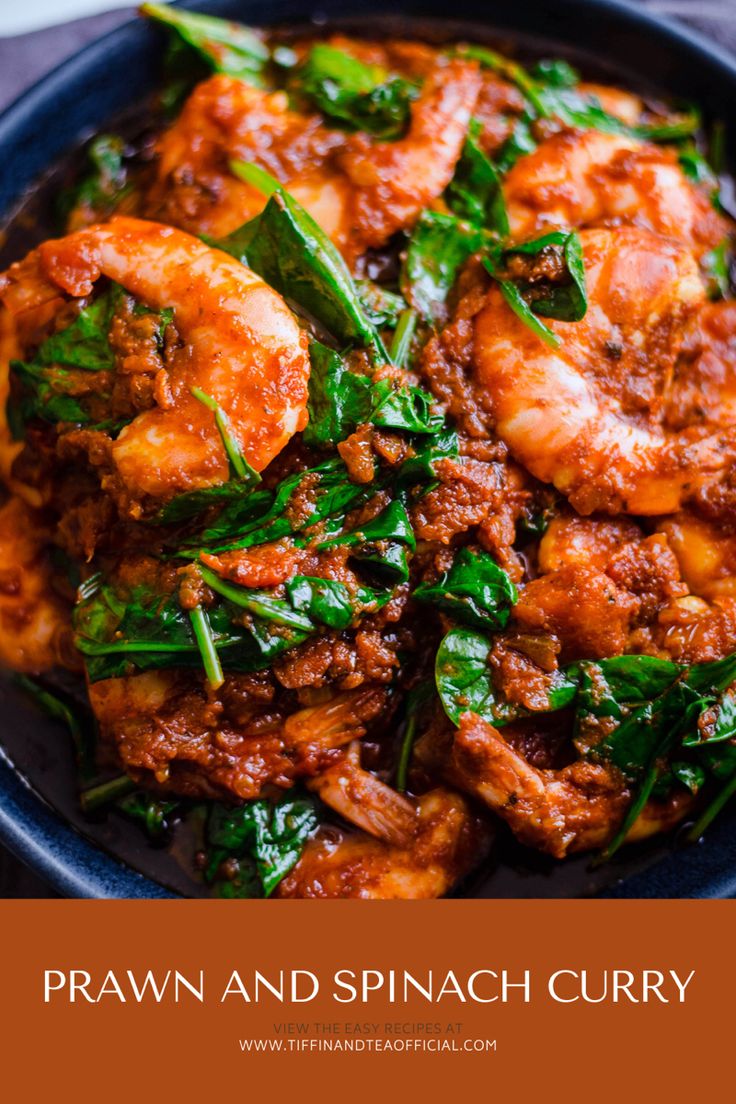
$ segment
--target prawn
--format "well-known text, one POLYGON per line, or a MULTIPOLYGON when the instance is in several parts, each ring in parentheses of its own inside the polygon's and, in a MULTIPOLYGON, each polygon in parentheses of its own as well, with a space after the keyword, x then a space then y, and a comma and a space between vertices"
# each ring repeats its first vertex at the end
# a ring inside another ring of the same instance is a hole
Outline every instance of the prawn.
POLYGON ((411 802, 370 772, 361 768, 359 761, 359 745, 354 743, 341 758, 309 783, 310 788, 315 791, 324 802, 346 819, 370 834, 395 846, 408 846, 416 830, 416 808, 411 802))
POLYGON ((565 131, 546 139, 533 152, 520 158, 508 174, 503 188, 512 236, 521 241, 541 234, 552 228, 636 225, 685 244, 699 256, 718 245, 728 234, 728 222, 715 211, 706 192, 687 180, 673 152, 632 138, 596 132, 565 131))
POLYGON ((73 637, 70 620, 71 606, 53 588, 54 570, 47 551, 54 531, 38 511, 31 508, 20 497, 11 497, 0 509, 0 619, 0 663, 18 672, 39 673, 59 665, 79 667, 78 657, 73 647, 73 637))
POLYGON ((268 93, 221 74, 197 86, 179 117, 160 142, 157 178, 147 200, 147 212, 192 231, 222 238, 259 213, 266 201, 255 188, 236 179, 228 168, 230 160, 254 161, 268 171, 303 205, 349 259, 384 243, 395 231, 411 226, 423 208, 441 195, 453 175, 482 82, 476 64, 465 61, 438 59, 428 72, 421 95, 412 106, 409 130, 402 140, 384 142, 326 127, 318 115, 304 115, 289 109, 285 93, 268 93))
MULTIPOLYGON (((621 823, 630 804, 631 794, 622 776, 613 768, 607 765, 578 761, 559 770, 539 769, 530 765, 522 755, 511 746, 495 728, 475 714, 465 713, 455 736, 447 772, 453 782, 482 801, 504 819, 522 843, 544 851, 559 859, 570 853, 603 847, 610 840, 621 823)), ((673 827, 687 814, 694 800, 690 794, 676 794, 668 802, 649 802, 628 832, 627 841, 640 840, 673 827)))
POLYGON ((106 224, 89 227, 59 240, 44 242, 26 261, 12 267, 0 280, 0 292, 7 308, 22 321, 23 312, 50 302, 64 302, 62 296, 89 297, 101 276, 114 281, 155 311, 173 308, 174 324, 183 344, 167 362, 164 377, 156 381, 154 405, 135 416, 110 445, 111 464, 130 496, 162 498, 227 481, 229 470, 227 456, 212 413, 191 393, 197 388, 219 404, 231 422, 232 431, 249 464, 260 472, 305 425, 309 366, 306 337, 283 299, 242 263, 179 230, 153 222, 130 218, 115 218, 106 224), (35 266, 36 278, 32 294, 22 286, 30 266, 35 266))
POLYGON ((596 511, 650 515, 673 513, 698 487, 721 478, 729 458, 729 435, 696 428, 673 433, 657 423, 687 323, 704 301, 704 290, 692 255, 683 247, 639 228, 590 230, 581 233, 589 304, 585 319, 576 323, 550 322, 551 327, 564 343, 553 352, 513 313, 497 287, 492 288, 474 326, 476 381, 485 390, 498 434, 518 461, 540 480, 554 484, 582 515, 596 511))
POLYGON ((290 898, 430 899, 443 896, 484 857, 490 847, 491 835, 485 820, 473 813, 462 796, 438 787, 416 799, 416 815, 413 836, 403 843, 391 843, 360 832, 324 825, 307 844, 297 864, 276 889, 276 897, 290 898))
POLYGON ((341 156, 340 162, 352 185, 353 190, 350 214, 350 237, 346 245, 349 256, 356 256, 369 247, 376 248, 383 244, 397 231, 411 226, 424 208, 440 197, 449 183, 462 150, 470 120, 481 89, 482 79, 476 64, 458 59, 439 59, 425 81, 420 97, 413 106, 409 130, 405 138, 392 142, 374 143, 361 134, 354 137, 352 149, 341 156))
POLYGON ((304 115, 290 110, 285 92, 268 93, 234 77, 219 74, 197 84, 178 118, 159 140, 156 178, 145 203, 147 213, 195 233, 205 233, 218 239, 227 235, 261 212, 265 202, 262 192, 236 178, 228 169, 229 160, 255 161, 280 180, 332 238, 339 242, 345 234, 344 218, 347 205, 348 182, 331 167, 331 154, 345 143, 345 133, 327 129, 318 115, 304 115))

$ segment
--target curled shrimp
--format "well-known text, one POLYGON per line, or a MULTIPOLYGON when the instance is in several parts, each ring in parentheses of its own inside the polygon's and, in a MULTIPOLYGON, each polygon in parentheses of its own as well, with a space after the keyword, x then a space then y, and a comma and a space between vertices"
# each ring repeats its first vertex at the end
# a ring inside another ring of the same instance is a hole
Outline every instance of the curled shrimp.
POLYGON ((284 93, 266 93, 232 77, 216 76, 197 86, 177 120, 160 141, 157 178, 146 203, 148 212, 190 230, 219 237, 231 232, 262 210, 265 200, 253 187, 234 178, 228 167, 231 159, 259 163, 279 180, 315 219, 350 260, 370 246, 380 246, 396 231, 411 225, 425 206, 440 196, 451 179, 482 82, 474 62, 438 59, 428 72, 421 95, 413 105, 408 133, 399 141, 377 142, 366 135, 347 136, 345 132, 327 128, 318 116, 291 111, 284 93))
POLYGON ((372 143, 364 136, 356 136, 353 149, 341 157, 341 164, 353 187, 350 217, 349 255, 357 255, 367 248, 381 246, 394 232, 412 225, 422 209, 441 196, 451 179, 464 142, 468 125, 483 82, 475 64, 458 59, 439 59, 427 77, 420 97, 413 106, 409 130, 405 138, 395 142, 372 143))
POLYGON ((21 325, 24 312, 51 302, 63 302, 61 296, 88 297, 101 276, 116 282, 154 311, 172 308, 182 347, 174 352, 156 383, 154 405, 138 414, 120 433, 110 449, 111 464, 130 495, 167 498, 184 491, 224 482, 228 477, 228 460, 212 413, 191 393, 196 387, 218 403, 230 419, 233 432, 250 466, 261 471, 305 423, 309 364, 305 337, 283 299, 245 266, 183 232, 164 225, 131 218, 119 218, 44 244, 0 279, 0 294, 21 325), (30 269, 36 269, 31 292, 23 285, 30 269))
POLYGON ((507 176, 504 190, 512 236, 519 240, 531 238, 553 227, 579 227, 636 225, 684 243, 699 256, 719 243, 728 234, 728 223, 714 209, 706 192, 686 179, 672 151, 631 138, 590 131, 565 131, 543 141, 535 151, 519 159, 507 176))
POLYGON ((54 569, 48 554, 53 528, 19 497, 12 497, 0 509, 0 663, 19 672, 39 673, 59 665, 76 666, 70 618, 70 606, 53 588, 54 569))
POLYGON ((345 134, 327 129, 317 115, 304 115, 290 110, 285 92, 268 93, 232 76, 216 75, 197 85, 178 118, 159 140, 156 179, 146 200, 147 213, 195 233, 205 233, 216 238, 227 235, 260 212, 265 201, 261 192, 236 178, 229 170, 229 160, 256 161, 280 180, 337 243, 345 236, 348 183, 331 165, 331 153, 345 143, 345 134))
POLYGON ((490 843, 490 833, 484 821, 473 813, 462 796, 438 787, 416 799, 416 815, 413 834, 407 842, 394 844, 368 835, 324 825, 307 844, 296 866, 279 885, 275 896, 290 898, 429 899, 443 896, 485 856, 490 843))
POLYGON ((513 313, 495 286, 475 322, 475 358, 478 384, 485 389, 499 435, 517 459, 540 480, 553 483, 580 513, 602 512, 653 515, 671 513, 698 487, 721 478, 729 460, 728 437, 696 428, 675 433, 657 424, 687 321, 703 303, 704 291, 693 259, 688 250, 642 229, 582 231, 589 305, 585 319, 576 323, 549 323, 563 343, 553 352, 513 313))
MULTIPOLYGON (((616 769, 605 765, 578 761, 560 770, 546 770, 533 767, 489 724, 475 714, 463 714, 452 748, 448 776, 463 789, 479 798, 506 821, 521 842, 546 852, 559 859, 570 853, 603 847, 613 836, 623 820, 632 795, 616 769)), ((667 802, 649 802, 626 836, 628 841, 639 840, 671 828, 683 818, 692 806, 691 794, 675 795, 667 802)))

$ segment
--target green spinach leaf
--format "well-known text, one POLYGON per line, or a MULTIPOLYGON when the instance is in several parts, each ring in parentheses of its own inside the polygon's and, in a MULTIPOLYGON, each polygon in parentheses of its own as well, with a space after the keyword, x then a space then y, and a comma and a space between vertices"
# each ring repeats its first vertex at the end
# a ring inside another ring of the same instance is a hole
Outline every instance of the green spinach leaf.
POLYGON ((379 66, 367 65, 346 53, 326 43, 317 43, 310 51, 304 63, 296 71, 291 87, 300 93, 329 119, 355 130, 367 132, 382 140, 396 139, 402 135, 409 122, 411 101, 419 94, 417 88, 402 78, 390 75, 379 66))
POLYGON ((450 569, 434 584, 420 584, 414 591, 414 597, 420 601, 431 603, 458 622, 490 631, 501 629, 507 624, 511 609, 518 597, 516 588, 507 574, 488 553, 463 548, 457 554, 450 569))

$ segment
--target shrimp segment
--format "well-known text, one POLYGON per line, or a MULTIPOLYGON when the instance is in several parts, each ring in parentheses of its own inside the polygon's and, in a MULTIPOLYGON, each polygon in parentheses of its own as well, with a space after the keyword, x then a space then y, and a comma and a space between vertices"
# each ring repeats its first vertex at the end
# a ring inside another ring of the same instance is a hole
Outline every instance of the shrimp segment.
MULTIPOLYGON (((212 415, 191 393, 196 387, 218 402, 231 420, 233 431, 250 465, 260 472, 305 423, 309 366, 305 336, 281 297, 244 265, 182 232, 164 225, 131 218, 119 218, 40 245, 35 256, 47 286, 36 297, 62 292, 75 297, 88 296, 102 275, 118 283, 154 310, 174 309, 174 323, 185 346, 176 353, 156 394, 156 405, 136 416, 112 444, 112 462, 126 488, 133 494, 169 497, 184 491, 220 483, 228 478, 227 458, 212 415)), ((14 265, 0 282, 11 311, 20 294, 17 285, 25 269, 14 265)))
POLYGON ((554 484, 580 513, 603 512, 654 515, 673 512, 698 486, 719 478, 730 458, 725 435, 704 436, 703 429, 667 432, 656 423, 682 341, 685 324, 703 302, 704 292, 693 258, 687 250, 641 229, 583 231, 582 235, 589 303, 586 317, 578 323, 549 323, 564 343, 553 352, 510 310, 497 287, 492 289, 475 325, 475 352, 478 382, 487 392, 499 436, 537 479, 554 484))
MULTIPOLYGON (((570 853, 602 847, 612 838, 630 803, 631 795, 622 777, 613 769, 603 765, 579 761, 558 771, 536 769, 507 743, 496 729, 476 715, 469 713, 463 716, 452 748, 449 775, 457 785, 478 797, 505 820, 521 842, 544 851, 559 859, 570 853)), ((627 834, 627 841, 639 840, 675 826, 692 806, 693 798, 688 794, 678 795, 665 803, 649 803, 627 834)))
POLYGON ((148 213, 195 233, 206 233, 218 239, 232 232, 261 211, 265 202, 261 192, 237 179, 229 170, 228 160, 256 161, 278 178, 307 209, 327 233, 339 243, 345 232, 344 220, 347 204, 348 182, 329 166, 331 152, 345 144, 345 134, 325 128, 318 115, 303 115, 290 110, 285 92, 267 93, 235 77, 216 75, 198 84, 187 101, 178 119, 160 138, 156 180, 147 199, 148 213))
POLYGON ((48 547, 52 534, 51 527, 20 498, 11 498, 0 509, 0 650, 0 663, 16 671, 34 673, 46 671, 60 664, 75 665, 70 620, 70 608, 52 588, 54 571, 48 556, 48 547))
POLYGON ((262 164, 303 205, 350 260, 370 247, 382 245, 395 231, 411 226, 425 206, 440 196, 451 179, 482 82, 476 64, 465 61, 439 59, 430 69, 421 95, 412 108, 408 134, 398 141, 378 142, 363 134, 349 136, 343 131, 326 127, 318 115, 304 115, 290 110, 284 93, 265 93, 235 78, 217 75, 195 88, 180 117, 160 141, 157 179, 148 197, 147 211, 187 229, 220 237, 233 231, 261 210, 266 200, 255 189, 234 178, 227 163, 234 159, 262 164))
POLYGON ((699 256, 719 243, 729 231, 727 221, 714 210, 707 194, 686 180, 673 152, 630 138, 591 131, 565 131, 546 140, 533 152, 521 158, 508 174, 504 189, 512 235, 518 239, 530 238, 552 227, 587 227, 607 225, 636 225, 686 244, 699 256))
POLYGON ((393 844, 359 833, 324 825, 308 843, 298 863, 276 890, 276 897, 291 898, 427 899, 440 897, 449 892, 457 881, 482 860, 490 845, 490 833, 484 821, 473 814, 462 797, 445 789, 438 788, 418 798, 414 835, 407 844, 393 844))
POLYGON ((289 788, 296 778, 327 770, 336 757, 341 757, 341 749, 365 734, 367 725, 383 710, 387 694, 381 687, 337 694, 320 705, 299 710, 286 717, 268 708, 269 693, 257 676, 228 675, 216 699, 211 700, 189 673, 169 671, 151 671, 128 677, 105 679, 89 685, 90 701, 104 739, 114 745, 126 771, 146 784, 165 782, 170 791, 192 796, 249 799, 259 796, 266 784, 289 788))
POLYGON ((407 846, 416 829, 416 810, 412 803, 368 771, 361 769, 357 761, 357 748, 353 755, 348 754, 312 781, 310 786, 323 801, 346 819, 370 834, 395 846, 407 846))
POLYGON ((354 188, 351 216, 351 235, 348 251, 353 256, 370 247, 380 247, 394 232, 412 225, 422 209, 438 198, 450 182, 465 139, 469 122, 482 85, 481 75, 473 63, 455 59, 444 62, 440 60, 427 77, 420 97, 413 107, 409 131, 405 138, 396 142, 371 143, 361 136, 356 136, 354 150, 342 156, 341 163, 354 188))

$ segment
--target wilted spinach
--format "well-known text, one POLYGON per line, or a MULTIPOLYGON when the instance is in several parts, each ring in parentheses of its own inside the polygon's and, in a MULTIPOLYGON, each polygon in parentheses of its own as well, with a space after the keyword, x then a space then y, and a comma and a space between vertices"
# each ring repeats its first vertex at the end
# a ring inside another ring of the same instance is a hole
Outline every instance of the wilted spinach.
POLYGON ((480 123, 476 120, 471 120, 464 147, 452 180, 446 190, 445 196, 449 207, 458 217, 497 234, 503 239, 509 234, 509 224, 502 190, 500 173, 492 161, 483 151, 478 142, 480 123))
POLYGON ((482 628, 491 631, 501 629, 507 624, 511 609, 518 597, 516 588, 507 574, 488 553, 463 548, 457 554, 450 569, 434 584, 421 584, 412 592, 415 599, 432 604, 458 622, 482 628))
POLYGON ((156 3, 144 3, 140 9, 142 14, 172 30, 204 62, 211 71, 241 78, 259 87, 265 86, 265 73, 270 60, 270 52, 262 40, 252 29, 237 23, 156 3))
POLYGON ((206 832, 208 849, 205 877, 223 897, 268 897, 300 858, 305 844, 319 823, 314 804, 309 798, 286 796, 276 803, 261 799, 230 808, 217 803, 210 806, 206 832), (228 877, 223 877, 223 862, 235 867, 228 877))
MULTIPOLYGON (((8 404, 9 423, 17 440, 23 437, 26 424, 36 418, 52 423, 63 422, 92 425, 94 420, 80 392, 80 373, 110 372, 115 367, 115 355, 108 339, 111 323, 125 293, 119 285, 111 284, 106 290, 80 308, 76 317, 67 327, 45 339, 30 361, 11 361, 10 370, 18 385, 11 395, 8 404)), ((159 321, 156 336, 159 348, 163 347, 163 333, 174 315, 169 309, 156 313, 138 302, 135 312, 155 315, 159 321)), ((95 428, 116 429, 121 427, 108 422, 96 423, 95 428)), ((107 391, 94 394, 96 399, 109 399, 107 391)))
POLYGON ((553 231, 537 239, 505 249, 489 250, 483 260, 484 266, 498 283, 505 300, 525 325, 551 348, 559 348, 562 339, 539 320, 538 315, 564 321, 579 321, 586 315, 588 302, 582 249, 578 233, 569 231, 553 231), (554 254, 559 264, 560 276, 551 281, 548 277, 540 278, 533 274, 529 278, 509 279, 505 272, 510 260, 515 256, 540 256, 546 253, 554 254))
POLYGON ((335 246, 306 210, 271 177, 257 166, 241 162, 231 162, 232 171, 241 179, 269 195, 268 202, 261 213, 227 238, 212 243, 249 266, 278 292, 301 307, 315 319, 342 345, 353 345, 374 350, 384 361, 388 359, 377 331, 367 314, 346 264, 335 246))
POLYGON ((326 43, 318 43, 312 47, 305 61, 295 72, 290 88, 304 96, 310 103, 330 119, 344 126, 369 133, 380 139, 389 140, 399 138, 405 130, 409 120, 411 102, 419 92, 415 86, 401 77, 392 76, 379 66, 367 65, 346 53, 326 43))
POLYGON ((451 215, 425 210, 420 216, 409 239, 401 276, 401 285, 404 296, 426 322, 435 323, 442 319, 445 303, 461 268, 472 254, 487 245, 487 235, 480 228, 451 215))

